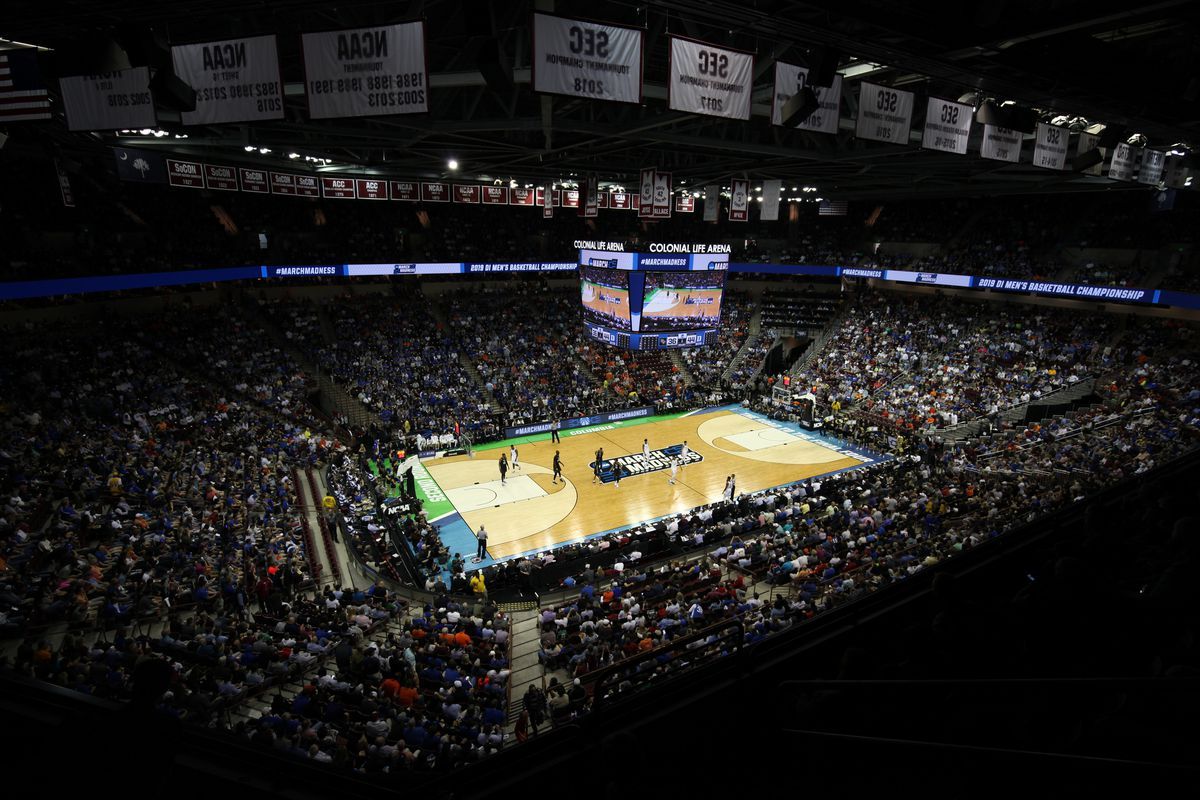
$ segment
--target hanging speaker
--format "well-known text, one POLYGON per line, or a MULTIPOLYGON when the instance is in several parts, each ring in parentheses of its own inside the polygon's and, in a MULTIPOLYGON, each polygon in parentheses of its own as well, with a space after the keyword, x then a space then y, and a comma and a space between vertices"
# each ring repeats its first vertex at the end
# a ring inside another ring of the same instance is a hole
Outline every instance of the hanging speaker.
POLYGON ((792 127, 806 118, 819 108, 819 102, 813 89, 806 84, 803 89, 788 100, 781 109, 781 124, 785 127, 792 127))

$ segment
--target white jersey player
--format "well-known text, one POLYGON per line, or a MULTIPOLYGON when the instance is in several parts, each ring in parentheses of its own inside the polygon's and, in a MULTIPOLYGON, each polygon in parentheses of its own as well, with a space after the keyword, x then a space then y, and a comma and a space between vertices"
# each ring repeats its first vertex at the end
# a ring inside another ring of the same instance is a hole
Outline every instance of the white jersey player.
POLYGON ((643 444, 642 451, 644 458, 649 459, 650 457, 650 449, 648 443, 648 439, 644 439, 643 444))
POLYGON ((516 447, 510 444, 510 469, 515 472, 520 469, 520 466, 518 458, 518 451, 516 447))
POLYGON ((673 485, 676 483, 676 480, 679 469, 679 460, 672 458, 670 464, 670 474, 669 483, 673 485))

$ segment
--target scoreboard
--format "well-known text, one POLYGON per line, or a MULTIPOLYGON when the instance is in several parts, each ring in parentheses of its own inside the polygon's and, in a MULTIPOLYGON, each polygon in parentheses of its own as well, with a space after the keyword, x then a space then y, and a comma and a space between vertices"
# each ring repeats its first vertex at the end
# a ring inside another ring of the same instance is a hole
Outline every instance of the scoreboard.
POLYGON ((608 242, 577 241, 581 294, 581 311, 588 338, 624 349, 647 350, 696 347, 715 343, 718 335, 723 296, 730 255, 728 245, 681 243, 632 244, 608 242))

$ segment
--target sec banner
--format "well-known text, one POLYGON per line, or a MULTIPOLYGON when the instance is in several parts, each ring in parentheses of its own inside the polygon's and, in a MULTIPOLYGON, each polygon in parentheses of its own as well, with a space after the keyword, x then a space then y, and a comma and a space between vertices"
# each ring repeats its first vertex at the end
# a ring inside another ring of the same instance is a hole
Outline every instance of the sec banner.
MULTIPOLYGON (((842 75, 835 74, 831 87, 823 87, 811 86, 819 105, 811 114, 796 124, 795 128, 831 134, 836 134, 838 129, 842 83, 842 75)), ((804 89, 808 80, 808 69, 783 62, 775 62, 775 84, 772 105, 772 124, 782 125, 782 108, 789 100, 804 89)))
POLYGON ((150 75, 148 66, 113 72, 60 78, 60 87, 69 129, 74 131, 101 130, 138 129, 156 126, 156 116, 150 89, 150 75))
POLYGON ((902 144, 907 144, 910 132, 914 97, 913 93, 888 87, 863 82, 860 89, 859 110, 856 126, 856 134, 858 138, 902 144))
POLYGON ((1056 170, 1065 170, 1069 136, 1069 129, 1065 127, 1052 125, 1038 122, 1036 132, 1033 165, 1039 167, 1056 170))
POLYGON ((983 136, 980 143, 980 156, 986 159, 997 160, 1015 163, 1019 161, 1022 137, 1020 132, 1007 128, 1003 128, 984 123, 983 136))
POLYGON ((633 28, 566 18, 535 12, 533 23, 533 87, 535 91, 619 102, 640 103, 642 99, 642 63, 643 31, 633 28))
POLYGON ((750 116, 754 58, 752 54, 727 49, 701 42, 672 36, 669 77, 669 107, 673 110, 735 119, 748 120, 750 116))
POLYGON ((383 27, 305 34, 302 38, 310 116, 315 119, 428 112, 428 83, 425 58, 424 25, 419 21, 383 27))
POLYGON ((922 147, 929 150, 935 150, 963 155, 967 153, 967 147, 974 112, 972 106, 935 97, 929 97, 922 139, 922 147))
POLYGON ((175 74, 196 91, 195 111, 181 111, 181 120, 186 126, 284 118, 283 103, 275 35, 262 36, 171 47, 175 74))

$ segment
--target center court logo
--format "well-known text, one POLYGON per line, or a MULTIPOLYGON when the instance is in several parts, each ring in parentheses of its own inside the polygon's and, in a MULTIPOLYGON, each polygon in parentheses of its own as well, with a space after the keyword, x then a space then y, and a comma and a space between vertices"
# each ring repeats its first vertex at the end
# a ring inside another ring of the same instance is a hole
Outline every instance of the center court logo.
MULTIPOLYGON (((669 469, 673 458, 679 460, 680 466, 702 462, 705 457, 691 449, 685 457, 681 457, 681 445, 674 445, 667 448, 650 451, 649 458, 641 453, 619 456, 604 461, 601 468, 602 479, 607 482, 615 479, 617 467, 622 467, 622 478, 669 469)), ((594 469, 595 461, 589 463, 589 467, 594 469)))

